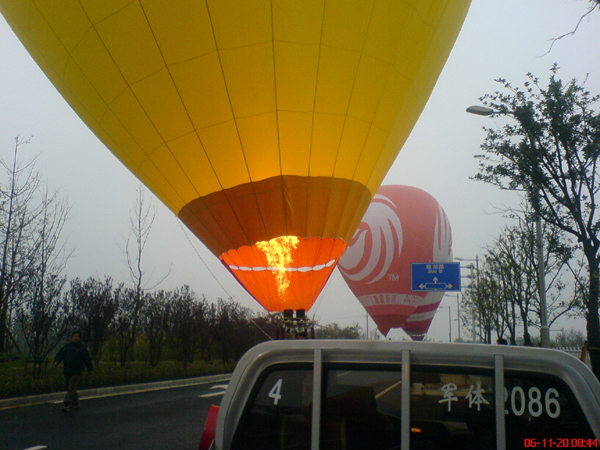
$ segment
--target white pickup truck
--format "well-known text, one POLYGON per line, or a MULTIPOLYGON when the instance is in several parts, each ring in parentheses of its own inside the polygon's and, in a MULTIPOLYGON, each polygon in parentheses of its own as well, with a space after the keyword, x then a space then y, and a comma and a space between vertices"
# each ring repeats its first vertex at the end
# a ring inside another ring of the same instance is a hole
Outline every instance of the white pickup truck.
POLYGON ((473 450, 539 448, 598 448, 600 444, 600 384, 588 368, 576 358, 556 350, 493 345, 375 341, 297 340, 268 342, 254 347, 238 363, 219 409, 215 429, 205 429, 202 445, 218 450, 352 450, 437 450, 450 449, 473 450))

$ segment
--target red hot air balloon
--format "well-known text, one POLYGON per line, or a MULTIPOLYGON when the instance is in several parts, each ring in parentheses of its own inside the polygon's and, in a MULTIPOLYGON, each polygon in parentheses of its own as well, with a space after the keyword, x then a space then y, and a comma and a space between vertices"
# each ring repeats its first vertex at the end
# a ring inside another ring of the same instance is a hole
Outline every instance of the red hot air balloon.
POLYGON ((408 186, 389 185, 380 187, 338 265, 340 271, 350 288, 373 319, 382 333, 386 336, 391 328, 405 328, 414 339, 419 339, 418 334, 425 334, 444 293, 411 292, 411 264, 429 262, 443 263, 452 261, 452 244, 450 224, 444 210, 432 196, 420 189, 408 186), (417 312, 414 320, 408 319, 417 312))

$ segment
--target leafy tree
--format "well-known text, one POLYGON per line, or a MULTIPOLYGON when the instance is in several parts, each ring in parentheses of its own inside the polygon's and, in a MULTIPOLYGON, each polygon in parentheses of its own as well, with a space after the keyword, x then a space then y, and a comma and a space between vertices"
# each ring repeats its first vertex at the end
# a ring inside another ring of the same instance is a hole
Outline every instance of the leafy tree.
MULTIPOLYGON (((529 318, 532 306, 536 293, 536 285, 537 275, 533 265, 535 250, 529 227, 512 226, 504 229, 484 258, 498 278, 501 295, 504 304, 501 310, 501 315, 508 327, 510 343, 514 345, 516 341, 516 329, 518 324, 522 325, 525 345, 532 345, 531 337, 529 331, 529 318)), ((498 333, 498 338, 502 337, 502 333, 498 333)))
POLYGON ((500 309, 504 304, 501 288, 495 272, 488 267, 485 258, 478 272, 477 282, 471 284, 469 288, 464 294, 463 306, 461 312, 463 322, 467 324, 473 320, 477 323, 477 327, 474 331, 482 342, 488 343, 492 343, 492 333, 495 329, 498 335, 502 335, 506 328, 505 324, 500 323, 499 319, 506 317, 500 313, 500 309))
POLYGON ((561 329, 555 338, 553 344, 554 347, 561 348, 569 347, 573 348, 577 348, 581 349, 585 341, 585 337, 582 331, 570 328, 572 329, 567 330, 561 329))
POLYGON ((356 322, 351 326, 341 328, 338 323, 333 323, 326 325, 317 326, 315 336, 318 339, 360 339, 361 335, 361 328, 356 322))
POLYGON ((45 274, 43 277, 38 274, 35 288, 26 290, 22 293, 23 299, 16 311, 16 318, 19 325, 19 329, 29 351, 29 355, 33 362, 32 374, 35 379, 39 379, 47 356, 60 342, 66 335, 71 324, 71 318, 66 303, 62 297, 62 291, 67 279, 63 277, 45 274))
POLYGON ((220 350, 221 358, 225 361, 234 361, 239 359, 251 347, 261 342, 271 339, 268 332, 273 333, 273 323, 268 316, 261 316, 255 317, 250 309, 242 307, 240 304, 231 299, 225 300, 219 299, 217 303, 216 314, 216 325, 210 332, 220 350))
POLYGON ((143 310, 143 302, 144 298, 138 299, 136 290, 131 288, 123 288, 119 293, 116 313, 112 325, 111 334, 115 339, 118 349, 120 365, 125 366, 129 357, 132 357, 132 350, 138 336, 138 332, 137 323, 140 318, 140 310, 143 310))
POLYGON ((240 339, 242 334, 238 331, 247 319, 249 311, 231 299, 227 300, 222 299, 218 299, 217 303, 214 327, 208 332, 219 344, 221 358, 225 361, 233 360, 238 354, 240 345, 244 346, 240 339))
POLYGON ((183 363, 184 367, 193 362, 202 349, 202 343, 203 331, 207 326, 206 315, 207 303, 205 299, 200 300, 193 290, 189 286, 185 286, 175 291, 171 303, 171 313, 169 317, 167 338, 179 361, 183 363))
POLYGON ((116 315, 123 287, 122 283, 115 290, 110 277, 105 277, 104 281, 91 277, 86 280, 76 279, 71 281, 70 289, 66 294, 74 315, 74 325, 82 332, 93 361, 97 365, 101 358, 104 347, 110 337, 111 325, 116 315))
POLYGON ((600 323, 598 310, 600 291, 600 222, 597 215, 597 193, 600 188, 597 169, 600 152, 600 116, 594 108, 598 102, 599 96, 593 96, 574 80, 564 83, 557 77, 558 65, 553 65, 547 88, 541 86, 538 79, 529 73, 523 88, 514 87, 504 79, 497 80, 504 86, 504 91, 486 95, 481 100, 499 114, 510 116, 514 121, 499 129, 486 128, 487 136, 482 146, 486 154, 476 156, 480 161, 480 169, 475 179, 506 189, 524 191, 537 216, 550 224, 573 236, 578 243, 585 257, 588 273, 587 295, 584 301, 586 310, 587 332, 593 371, 600 379, 600 323))
MULTIPOLYGON (((532 345, 530 326, 540 327, 541 321, 541 310, 537 283, 538 269, 536 258, 536 243, 533 218, 526 206, 522 211, 511 212, 511 217, 517 221, 516 225, 506 226, 492 246, 488 247, 484 260, 484 278, 491 277, 495 280, 498 291, 492 305, 492 309, 497 316, 495 328, 500 338, 507 329, 512 344, 516 344, 516 326, 521 325, 523 329, 523 338, 525 345, 532 345)), ((570 286, 563 280, 569 273, 569 262, 573 256, 573 249, 562 231, 546 223, 542 232, 545 242, 544 264, 545 276, 550 281, 546 286, 548 321, 550 325, 563 315, 569 312, 576 304, 577 296, 569 296, 566 288, 570 286)))
POLYGON ((173 293, 161 290, 157 292, 146 294, 145 306, 143 311, 142 330, 148 341, 149 346, 150 362, 152 366, 157 366, 161 356, 163 348, 166 342, 167 338, 168 325, 170 320, 171 306, 171 302, 173 298, 173 293))
POLYGON ((250 318, 247 323, 247 326, 246 350, 262 342, 272 340, 275 332, 275 325, 269 315, 265 313, 262 313, 250 318))

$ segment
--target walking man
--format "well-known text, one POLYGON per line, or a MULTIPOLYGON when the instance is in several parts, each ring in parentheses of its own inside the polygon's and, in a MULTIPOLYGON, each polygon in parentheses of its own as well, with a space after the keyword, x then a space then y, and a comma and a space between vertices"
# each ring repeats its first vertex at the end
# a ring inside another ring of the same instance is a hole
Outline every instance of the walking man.
POLYGON ((81 341, 81 332, 77 331, 73 333, 71 342, 62 347, 55 358, 54 365, 58 366, 60 362, 64 362, 64 371, 67 392, 64 401, 63 411, 67 412, 71 410, 79 407, 79 401, 76 389, 85 365, 90 375, 93 370, 92 362, 88 351, 81 341))

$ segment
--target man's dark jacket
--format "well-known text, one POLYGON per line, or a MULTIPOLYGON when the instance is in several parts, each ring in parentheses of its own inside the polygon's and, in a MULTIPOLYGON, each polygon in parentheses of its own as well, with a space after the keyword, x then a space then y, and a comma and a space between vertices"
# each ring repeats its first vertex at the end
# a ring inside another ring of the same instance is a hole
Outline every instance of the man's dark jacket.
POLYGON ((88 372, 92 372, 93 368, 90 355, 86 347, 81 342, 77 343, 72 342, 62 347, 55 358, 55 362, 59 363, 64 360, 64 372, 65 376, 76 375, 81 375, 83 371, 84 365, 87 366, 88 372))

